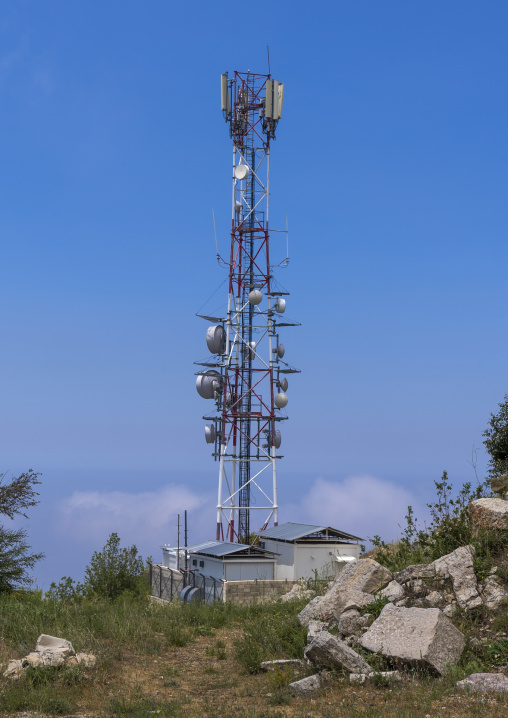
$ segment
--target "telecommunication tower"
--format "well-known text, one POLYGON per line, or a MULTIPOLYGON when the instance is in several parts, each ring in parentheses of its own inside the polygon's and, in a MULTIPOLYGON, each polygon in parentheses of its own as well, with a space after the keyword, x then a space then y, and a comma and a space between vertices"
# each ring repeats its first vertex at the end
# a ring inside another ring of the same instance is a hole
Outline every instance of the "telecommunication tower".
POLYGON ((287 293, 276 282, 273 275, 275 267, 288 266, 288 254, 276 265, 271 258, 269 232, 269 169, 270 145, 281 117, 285 86, 265 75, 248 72, 221 75, 221 105, 233 145, 231 244, 229 262, 221 261, 228 269, 227 309, 223 316, 197 315, 214 324, 206 331, 206 342, 211 358, 195 363, 205 368, 197 373, 196 388, 201 397, 214 401, 215 409, 203 418, 211 422, 205 426, 205 440, 214 446, 213 455, 219 466, 216 540, 249 542, 250 532, 278 524, 277 479, 277 452, 281 445, 280 422, 286 420, 288 375, 298 371, 283 361, 285 349, 279 338, 279 328, 299 324, 284 318, 287 293))

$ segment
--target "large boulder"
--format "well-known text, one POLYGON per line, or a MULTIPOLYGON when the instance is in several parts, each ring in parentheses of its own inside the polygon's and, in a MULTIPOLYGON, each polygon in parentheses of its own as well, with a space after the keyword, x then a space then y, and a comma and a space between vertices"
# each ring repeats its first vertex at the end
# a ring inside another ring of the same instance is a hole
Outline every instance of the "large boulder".
POLYGON ((404 584, 410 581, 426 578, 431 578, 435 576, 435 570, 433 564, 418 564, 416 565, 410 565, 401 571, 394 574, 393 578, 400 584, 404 584))
POLYGON ((369 674, 372 670, 368 663, 358 654, 344 642, 326 631, 322 631, 316 635, 305 651, 305 657, 316 665, 332 668, 342 668, 354 673, 364 673, 369 674))
POLYGON ((352 608, 361 609, 373 600, 369 595, 379 590, 392 580, 392 575, 390 571, 372 559, 361 559, 348 564, 337 577, 327 592, 323 596, 314 598, 302 611, 299 615, 300 622, 306 626, 311 618, 324 619, 331 617, 338 619, 343 611, 352 608))
POLYGON ((438 675, 443 673, 447 665, 455 665, 462 654, 465 644, 465 637, 443 614, 439 609, 407 608, 387 604, 376 621, 371 626, 359 641, 362 647, 375 653, 379 653, 392 660, 396 665, 400 663, 423 667, 438 675))
POLYGON ((392 580, 386 587, 379 592, 379 596, 387 599, 388 601, 393 602, 400 600, 404 597, 404 590, 398 581, 392 580))
POLYGON ((289 684, 289 688, 293 691, 298 694, 306 694, 311 693, 317 690, 321 687, 323 682, 323 678, 318 674, 314 674, 316 675, 309 676, 289 684))
POLYGON ((476 530, 482 529, 487 530, 508 529, 508 501, 500 498, 483 498, 471 502, 469 505, 469 511, 473 525, 476 530))
POLYGON ((451 578, 454 593, 459 606, 465 610, 470 610, 482 605, 482 599, 478 592, 475 572, 473 566, 475 551, 472 545, 460 547, 451 553, 436 560, 430 565, 434 567, 436 575, 443 578, 451 578))

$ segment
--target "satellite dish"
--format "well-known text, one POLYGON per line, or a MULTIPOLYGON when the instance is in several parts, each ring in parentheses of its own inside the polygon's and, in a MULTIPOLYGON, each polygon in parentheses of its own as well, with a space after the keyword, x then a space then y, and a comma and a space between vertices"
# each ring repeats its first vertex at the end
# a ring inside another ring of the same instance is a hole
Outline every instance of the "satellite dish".
POLYGON ((213 399, 215 391, 221 386, 221 375, 217 372, 213 370, 210 370, 198 375, 196 381, 196 388, 200 396, 205 399, 213 399))
POLYGON ((285 348, 283 344, 279 344, 277 348, 277 351, 278 357, 282 359, 284 357, 285 353, 285 348))
POLYGON ((274 402, 277 408, 281 409, 285 407, 286 406, 288 402, 288 398, 286 394, 284 393, 278 393, 275 397, 274 402))
POLYGON ((262 300, 263 296, 261 292, 258 290, 253 290, 249 293, 248 297, 249 303, 255 306, 260 304, 262 300))
POLYGON ((248 166, 244 164, 242 164, 235 167, 234 174, 237 180, 246 180, 249 175, 250 171, 248 166))
POLYGON ((288 382, 287 378, 283 378, 278 384, 279 388, 284 392, 286 392, 288 387, 288 382))
MULTIPOLYGON (((281 433, 279 430, 275 430, 273 436, 273 444, 277 450, 281 445, 281 433)), ((267 438, 269 447, 273 446, 272 445, 272 435, 270 431, 267 438)))
POLYGON ((216 325, 208 328, 206 335, 206 343, 209 351, 213 354, 221 354, 225 351, 226 339, 226 333, 222 325, 216 325))
POLYGON ((280 297, 276 300, 274 307, 276 312, 282 314, 285 312, 286 306, 286 300, 280 297))
POLYGON ((212 444, 215 442, 216 434, 215 424, 210 424, 205 426, 205 439, 207 444, 212 444))

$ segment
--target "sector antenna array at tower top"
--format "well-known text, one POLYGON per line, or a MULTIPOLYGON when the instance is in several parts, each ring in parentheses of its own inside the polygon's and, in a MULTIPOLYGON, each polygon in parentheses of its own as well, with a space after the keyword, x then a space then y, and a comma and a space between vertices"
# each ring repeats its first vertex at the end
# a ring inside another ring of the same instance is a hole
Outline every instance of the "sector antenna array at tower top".
POLYGON ((281 423, 288 418, 285 409, 288 402, 288 375, 298 371, 285 361, 285 348, 278 331, 282 328, 299 325, 285 317, 287 293, 277 283, 273 273, 276 268, 288 265, 286 240, 282 256, 272 257, 269 230, 269 170, 270 146, 282 115, 285 86, 268 76, 249 72, 221 75, 221 105, 233 145, 231 242, 229 261, 225 262, 228 272, 227 304, 221 316, 197 314, 213 325, 206 329, 206 345, 210 355, 206 360, 195 363, 203 368, 197 373, 196 388, 201 397, 211 402, 212 410, 206 415, 205 440, 213 446, 213 456, 219 464, 216 540, 249 542, 251 533, 278 522, 277 483, 277 462, 282 441, 281 423))

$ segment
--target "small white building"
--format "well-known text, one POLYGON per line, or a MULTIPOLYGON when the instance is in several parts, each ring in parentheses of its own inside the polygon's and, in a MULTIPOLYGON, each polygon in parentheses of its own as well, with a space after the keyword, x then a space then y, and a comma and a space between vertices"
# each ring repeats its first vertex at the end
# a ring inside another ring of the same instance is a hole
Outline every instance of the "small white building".
MULTIPOLYGON (((270 549, 242 544, 219 541, 210 541, 188 547, 188 569, 216 579, 231 581, 258 580, 273 580, 275 576, 276 555, 270 549)), ((170 569, 184 568, 185 560, 185 550, 180 547, 180 558, 176 548, 163 545, 163 565, 170 569)))
POLYGON ((348 562, 359 558, 359 543, 362 539, 339 530, 329 527, 289 522, 261 531, 259 535, 260 547, 276 554, 275 574, 273 578, 291 580, 296 579, 325 578, 334 576, 340 572, 348 562))

